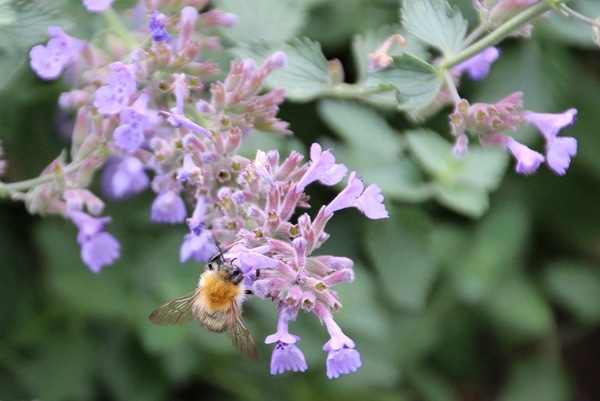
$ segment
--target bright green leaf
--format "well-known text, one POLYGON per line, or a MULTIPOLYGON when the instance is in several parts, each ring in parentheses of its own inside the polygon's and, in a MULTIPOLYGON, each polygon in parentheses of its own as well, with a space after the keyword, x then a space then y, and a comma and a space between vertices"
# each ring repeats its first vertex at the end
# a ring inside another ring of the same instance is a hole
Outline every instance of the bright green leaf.
POLYGON ((407 53, 405 53, 398 57, 394 57, 394 64, 388 68, 376 72, 372 74, 366 79, 362 85, 367 90, 371 90, 375 88, 395 90, 398 103, 398 109, 403 110, 422 108, 430 104, 438 93, 443 83, 443 78, 433 66, 419 58, 407 53))
POLYGON ((300 32, 305 20, 305 11, 298 2, 294 2, 287 0, 255 0, 251 1, 241 0, 215 0, 216 5, 221 10, 235 14, 238 18, 235 25, 223 30, 223 34, 236 43, 242 43, 251 41, 262 40, 277 42, 284 42, 290 40, 300 32))
POLYGON ((404 0, 401 11, 402 22, 404 27, 410 32, 425 42, 441 51, 446 55, 451 54, 460 45, 466 34, 468 23, 464 18, 457 7, 451 7, 446 0, 421 0, 417 1, 409 0, 404 0))
POLYGON ((438 271, 438 265, 432 256, 428 220, 426 215, 411 209, 392 208, 390 210, 390 218, 369 224, 369 236, 368 249, 371 257, 380 275, 382 288, 387 297, 399 306, 408 309, 419 310, 424 307, 433 281, 438 271))
POLYGON ((266 81, 267 86, 271 88, 283 87, 286 91, 286 98, 297 101, 309 101, 331 90, 331 86, 329 82, 329 69, 328 62, 322 52, 319 44, 306 38, 293 40, 288 44, 279 44, 264 42, 248 44, 244 44, 232 50, 237 57, 256 59, 259 63, 278 50, 284 51, 287 57, 287 64, 283 67, 272 72, 268 77, 266 81))

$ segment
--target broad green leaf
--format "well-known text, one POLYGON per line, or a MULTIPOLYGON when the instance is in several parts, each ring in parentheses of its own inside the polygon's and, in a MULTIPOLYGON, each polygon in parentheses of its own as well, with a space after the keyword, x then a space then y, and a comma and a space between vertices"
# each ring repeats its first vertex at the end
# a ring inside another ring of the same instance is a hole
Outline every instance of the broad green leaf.
POLYGON ((319 44, 306 38, 292 40, 289 44, 280 44, 264 42, 248 44, 243 44, 233 50, 235 55, 243 58, 247 57, 261 62, 278 50, 284 51, 287 57, 287 64, 271 73, 266 80, 266 85, 271 88, 285 87, 287 98, 297 101, 309 101, 330 90, 328 62, 322 52, 319 44))
POLYGON ((288 0, 255 0, 251 1, 241 0, 215 0, 216 5, 221 10, 235 14, 238 18, 236 24, 222 31, 224 35, 236 43, 241 43, 258 40, 263 40, 277 42, 284 42, 290 40, 300 32, 305 20, 305 10, 299 3, 288 0))
POLYGON ((467 155, 463 157, 457 157, 452 150, 452 145, 435 132, 428 130, 421 129, 408 131, 405 136, 411 152, 422 167, 434 179, 436 197, 440 203, 456 211, 472 217, 479 217, 489 208, 489 199, 488 192, 494 190, 499 186, 508 162, 508 155, 501 150, 472 147, 467 155))
POLYGON ((552 297, 557 303, 567 309, 583 322, 590 324, 600 321, 600 275, 597 270, 581 264, 574 262, 565 261, 552 263, 546 270, 544 276, 544 282, 545 286, 552 297))
POLYGON ((498 398, 499 401, 512 401, 516 400, 539 401, 562 401, 571 398, 569 395, 569 381, 565 372, 559 363, 560 359, 558 355, 542 355, 517 362, 513 367, 507 383, 503 388, 498 398))
POLYGON ((398 57, 394 57, 394 64, 388 68, 376 72, 372 74, 363 82, 362 86, 367 90, 371 90, 375 88, 395 90, 398 103, 397 108, 401 110, 418 109, 422 108, 430 104, 438 93, 443 83, 444 79, 432 65, 413 55, 405 53, 398 57))
POLYGON ((446 0, 404 0, 401 10, 401 17, 403 25, 408 31, 430 45, 436 48, 446 55, 448 55, 455 51, 465 37, 468 25, 457 7, 451 7, 446 0))
POLYGON ((380 276, 382 289, 386 296, 400 307, 413 310, 420 310, 424 308, 433 281, 438 271, 438 265, 432 256, 428 220, 426 216, 414 209, 404 209, 391 207, 389 219, 373 222, 369 226, 369 234, 368 251, 380 276))
POLYGON ((477 303, 489 296, 505 276, 517 270, 521 267, 520 257, 527 242, 530 228, 529 219, 525 210, 519 203, 508 201, 491 210, 491 213, 483 218, 477 228, 470 236, 454 227, 442 227, 435 230, 434 242, 437 252, 448 267, 448 274, 459 298, 469 303, 477 303))
POLYGON ((521 274, 513 274, 501 283, 487 302, 482 305, 485 312, 496 325, 498 329, 505 336, 520 342, 546 335, 553 327, 553 317, 550 306, 530 279, 521 274))

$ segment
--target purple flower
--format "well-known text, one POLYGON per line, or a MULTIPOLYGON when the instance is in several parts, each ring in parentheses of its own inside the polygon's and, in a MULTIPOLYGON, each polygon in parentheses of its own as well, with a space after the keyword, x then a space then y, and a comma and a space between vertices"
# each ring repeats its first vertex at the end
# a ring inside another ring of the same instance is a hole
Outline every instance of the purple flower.
POLYGON ((68 216, 78 228, 79 232, 77 237, 77 241, 81 246, 81 257, 84 262, 90 269, 93 273, 99 273, 103 266, 112 264, 120 255, 120 244, 112 235, 104 231, 104 225, 112 220, 108 217, 102 218, 94 218, 85 213, 77 211, 71 211, 68 216))
POLYGON ((355 172, 351 172, 348 181, 348 186, 335 197, 330 204, 325 207, 325 214, 329 216, 338 210, 349 207, 356 207, 369 218, 374 219, 387 218, 389 215, 383 203, 383 195, 381 195, 381 189, 375 184, 370 185, 363 191, 364 186, 361 178, 355 178, 355 172))
POLYGON ((149 185, 149 179, 144 170, 144 166, 140 160, 132 156, 127 156, 122 158, 114 157, 108 160, 101 179, 102 189, 108 199, 125 199, 146 189, 149 185))
POLYGON ((133 152, 141 146, 145 139, 144 133, 146 128, 151 125, 151 119, 155 115, 148 111, 146 105, 148 98, 147 94, 142 94, 131 106, 126 108, 121 111, 120 116, 121 125, 115 129, 113 136, 117 147, 129 152, 133 152))
POLYGON ((185 235, 183 244, 180 249, 180 262, 183 263, 191 258, 198 262, 206 262, 214 255, 217 249, 212 236, 209 230, 203 230, 198 234, 189 233, 185 235))
POLYGON ((178 128, 182 126, 198 134, 204 135, 206 137, 210 139, 212 136, 210 132, 206 129, 197 124, 178 111, 177 108, 172 108, 171 112, 167 112, 163 111, 162 113, 168 116, 168 122, 173 126, 178 128))
POLYGON ((182 198, 175 191, 169 190, 165 190, 160 192, 152 204, 151 213, 151 219, 156 222, 176 224, 184 221, 186 214, 185 204, 182 198))
POLYGON ((103 12, 111 6, 114 0, 83 0, 83 4, 87 11, 93 13, 103 12))
POLYGON ((476 81, 481 80, 489 74, 491 64, 497 60, 501 52, 495 47, 489 47, 476 55, 457 65, 452 68, 452 72, 459 74, 463 72, 467 73, 471 79, 476 81))
POLYGON ((310 150, 311 163, 304 175, 298 182, 296 191, 299 192, 303 190, 309 184, 317 180, 326 185, 334 185, 341 181, 348 169, 344 164, 335 164, 335 158, 330 150, 323 151, 320 145, 316 143, 313 143, 310 150))
POLYGON ((499 145, 503 146, 509 150, 517 162, 516 171, 521 174, 530 174, 536 171, 544 160, 544 156, 537 152, 518 142, 511 137, 506 135, 496 134, 484 137, 484 143, 491 145, 499 145))
POLYGON ((165 15, 161 13, 157 10, 154 10, 150 18, 149 25, 149 29, 152 35, 152 39, 156 42, 167 41, 170 39, 170 35, 166 30, 164 22, 165 18, 165 15))
POLYGON ((346 336, 329 313, 321 318, 325 324, 330 335, 330 340, 325 343, 323 350, 329 352, 326 362, 328 378, 336 378, 343 374, 354 372, 362 365, 359 352, 354 349, 355 345, 353 341, 347 336, 346 336))
POLYGON ((119 62, 109 64, 112 71, 108 78, 108 85, 99 87, 95 93, 94 105, 100 114, 115 114, 120 112, 128 106, 132 96, 137 90, 137 85, 135 75, 136 66, 132 64, 126 65, 119 62))
POLYGON ((266 337, 265 342, 267 344, 276 343, 271 360, 271 367, 270 371, 272 375, 280 374, 288 370, 296 372, 300 371, 303 372, 307 370, 307 365, 303 353, 295 344, 301 337, 289 333, 288 328, 288 321, 290 320, 292 312, 288 310, 281 310, 277 327, 277 332, 266 337))
POLYGON ((64 68, 74 63, 79 57, 80 53, 85 46, 84 42, 69 36, 59 27, 50 26, 47 31, 51 37, 46 46, 40 45, 34 46, 30 51, 30 66, 41 79, 50 80, 57 78, 62 72, 64 68))
POLYGON ((577 142, 575 138, 571 137, 558 137, 558 132, 566 126, 573 124, 577 111, 576 109, 570 109, 562 113, 556 114, 527 112, 524 117, 537 127, 546 140, 546 160, 549 167, 555 172, 560 175, 564 175, 570 164, 571 158, 577 154, 577 142))

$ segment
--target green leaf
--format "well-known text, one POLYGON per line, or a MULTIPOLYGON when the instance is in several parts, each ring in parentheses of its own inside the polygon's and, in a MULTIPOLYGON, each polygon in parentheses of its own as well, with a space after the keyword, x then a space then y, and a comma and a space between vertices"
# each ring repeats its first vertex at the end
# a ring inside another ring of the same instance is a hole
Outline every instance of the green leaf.
POLYGON ((287 57, 287 64, 282 68, 276 70, 269 75, 266 81, 266 86, 273 88, 282 87, 286 89, 286 98, 297 101, 308 101, 332 90, 329 81, 329 71, 328 62, 323 54, 319 44, 306 38, 293 39, 289 44, 278 44, 266 42, 260 42, 249 44, 244 44, 232 50, 237 57, 256 59, 259 63, 263 61, 274 52, 279 50, 284 51, 287 57))
POLYGON ((544 284, 551 296, 555 301, 575 315, 579 319, 585 323, 590 324, 600 321, 600 276, 595 269, 576 262, 568 261, 562 262, 553 262, 546 270, 544 276, 544 284))
POLYGON ((438 271, 438 265, 432 256, 429 223, 426 215, 414 209, 404 209, 392 207, 390 211, 391 218, 369 224, 369 232, 368 251, 380 275, 382 289, 386 296, 400 307, 413 310, 420 310, 424 308, 433 281, 438 271))
POLYGON ((341 162, 347 165, 365 179, 367 183, 377 183, 383 191, 384 195, 407 201, 415 202, 422 201, 428 198, 430 194, 429 189, 423 181, 418 171, 410 161, 404 157, 403 153, 405 146, 403 137, 388 125, 385 119, 374 110, 355 103, 343 101, 326 100, 319 103, 318 111, 322 119, 344 140, 344 144, 333 143, 336 157, 341 162))
POLYGON ((367 78, 362 85, 367 90, 371 90, 374 88, 395 90, 398 103, 398 110, 420 109, 430 104, 438 93, 443 83, 444 79, 432 65, 413 55, 405 53, 398 57, 394 57, 394 64, 386 69, 380 70, 374 73, 367 78))
POLYGON ((528 278, 520 274, 513 274, 502 283, 487 303, 483 304, 485 311, 496 324, 498 329, 506 336, 518 340, 529 340, 547 334, 553 327, 553 318, 551 309, 541 293, 528 278))
POLYGON ((503 388, 497 400, 502 401, 525 400, 530 401, 562 401, 570 398, 569 383, 566 374, 559 364, 560 359, 556 356, 548 356, 544 355, 517 362, 510 375, 508 382, 503 388))
POLYGON ((407 143, 416 160, 435 182, 435 197, 442 204, 460 213, 473 217, 480 217, 489 208, 489 199, 488 192, 494 190, 499 186, 509 159, 507 153, 497 149, 477 148, 473 146, 465 157, 457 157, 452 150, 452 145, 435 132, 423 129, 406 131, 407 143))
POLYGON ((417 1, 405 0, 401 9, 401 14, 403 26, 411 33, 430 45, 438 49, 447 56, 455 51, 465 37, 468 25, 468 23, 463 17, 458 7, 451 7, 446 0, 421 0, 417 1))
POLYGON ((250 2, 245 0, 216 0, 215 4, 221 10, 235 14, 238 18, 236 24, 222 31, 224 35, 236 43, 242 43, 254 40, 263 40, 277 42, 285 42, 296 36, 302 28, 306 17, 304 8, 298 2, 287 0, 254 0, 250 2))

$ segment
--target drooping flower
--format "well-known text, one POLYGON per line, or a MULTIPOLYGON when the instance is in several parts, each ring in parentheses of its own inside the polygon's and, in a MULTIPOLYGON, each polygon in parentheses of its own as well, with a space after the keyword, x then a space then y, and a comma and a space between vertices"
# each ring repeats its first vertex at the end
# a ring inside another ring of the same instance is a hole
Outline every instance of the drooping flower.
POLYGON ((356 371, 362 364, 359 352, 354 349, 355 345, 353 340, 346 336, 330 314, 322 318, 331 337, 323 346, 323 350, 328 352, 326 363, 328 378, 336 378, 343 374, 348 374, 356 371))
POLYGON ((309 184, 317 180, 326 185, 334 185, 341 181, 341 180, 348 170, 344 164, 335 164, 335 158, 330 150, 323 151, 320 145, 316 143, 313 143, 310 150, 311 163, 304 175, 297 183, 296 191, 301 192, 309 184))
POLYGON ((549 167, 555 172, 560 175, 564 175, 570 164, 571 158, 577 154, 577 142, 575 138, 571 137, 558 137, 558 132, 563 128, 574 123, 577 110, 572 108, 562 113, 555 114, 549 113, 543 113, 525 112, 525 119, 537 127, 544 137, 546 141, 546 161, 549 167))
POLYGON ((175 224, 184 221, 186 214, 185 203, 178 193, 172 190, 166 190, 159 193, 153 203, 151 209, 151 219, 156 222, 175 224))
POLYGON ((305 358, 301 350, 294 344, 301 339, 300 337, 289 333, 288 328, 288 322, 291 318, 290 314, 294 314, 285 309, 280 312, 277 328, 277 332, 266 337, 265 344, 276 344, 272 354, 270 371, 272 375, 280 374, 288 370, 296 372, 300 371, 303 372, 307 370, 307 366, 305 358))
POLYGON ((484 143, 490 145, 499 145, 504 147, 509 150, 517 162, 516 171, 521 174, 530 174, 536 171, 544 160, 544 156, 537 152, 518 142, 513 138, 509 136, 500 134, 493 135, 490 135, 483 138, 484 143))
POLYGON ((101 179, 101 184, 104 194, 110 199, 124 199, 143 191, 149 186, 149 179, 140 160, 132 156, 114 157, 108 160, 101 179))
POLYGON ((60 27, 54 26, 50 26, 47 31, 51 38, 46 45, 36 45, 30 51, 30 66, 40 78, 47 80, 55 79, 60 76, 64 69, 78 60, 80 53, 85 46, 85 42, 76 39, 66 34, 60 27))
POLYGON ((79 229, 77 240, 81 247, 81 257, 83 261, 90 269, 93 273, 99 273, 104 266, 112 264, 120 255, 120 244, 112 235, 104 231, 104 225, 111 221, 110 217, 100 218, 94 218, 83 212, 77 211, 70 211, 68 216, 79 229))
POLYGON ((484 79, 489 73, 492 64, 497 60, 500 55, 498 48, 492 46, 487 48, 478 54, 453 67, 452 72, 459 74, 466 72, 472 80, 478 81, 484 79))
POLYGON ((325 214, 330 215, 338 210, 349 207, 356 207, 369 218, 373 219, 388 218, 388 213, 383 202, 383 195, 381 195, 381 189, 375 184, 370 185, 363 191, 364 186, 361 178, 355 178, 356 173, 351 171, 348 181, 347 187, 340 192, 325 208, 325 214))

